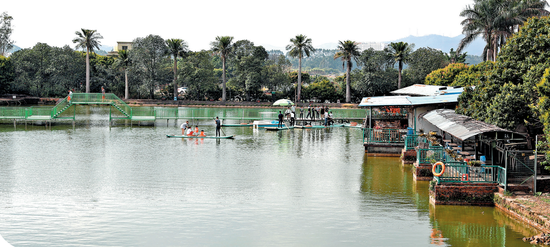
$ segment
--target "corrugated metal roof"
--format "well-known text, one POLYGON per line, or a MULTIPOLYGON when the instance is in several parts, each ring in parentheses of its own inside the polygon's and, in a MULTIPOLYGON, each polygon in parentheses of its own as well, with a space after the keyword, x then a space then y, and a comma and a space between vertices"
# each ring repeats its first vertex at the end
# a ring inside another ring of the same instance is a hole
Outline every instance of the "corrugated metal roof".
POLYGON ((452 87, 440 86, 420 84, 415 84, 410 86, 396 90, 391 92, 393 94, 405 95, 426 96, 431 96, 441 94, 460 93, 458 94, 462 93, 463 89, 464 88, 456 88, 452 87))
POLYGON ((391 106, 415 106, 419 105, 440 104, 447 104, 456 103, 460 94, 444 94, 446 95, 425 96, 421 97, 399 96, 390 96, 370 97, 364 97, 358 107, 368 107, 391 106))
POLYGON ((452 135, 461 140, 465 140, 470 137, 483 133, 490 132, 507 132, 512 133, 512 131, 506 130, 490 124, 480 121, 478 121, 469 117, 455 113, 454 110, 444 109, 438 109, 429 112, 423 116, 423 118, 440 129, 452 135))

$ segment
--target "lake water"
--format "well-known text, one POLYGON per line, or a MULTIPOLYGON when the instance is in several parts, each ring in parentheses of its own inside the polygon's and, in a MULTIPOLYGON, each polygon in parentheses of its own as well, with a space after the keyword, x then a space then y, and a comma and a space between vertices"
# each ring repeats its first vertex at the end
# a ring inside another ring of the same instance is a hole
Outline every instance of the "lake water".
MULTIPOLYGON (((428 182, 414 182, 410 166, 402 166, 398 158, 366 158, 359 129, 339 128, 331 129, 293 130, 274 132, 249 128, 223 128, 224 134, 237 136, 232 140, 194 140, 166 138, 166 134, 181 133, 179 126, 183 121, 157 120, 155 127, 131 127, 121 120, 111 128, 108 123, 109 108, 78 106, 76 127, 67 120, 51 127, 29 125, 26 130, 21 123, 15 128, 9 120, 0 125, 0 235, 14 246, 400 246, 531 246, 521 241, 522 237, 537 234, 534 230, 491 207, 435 206, 429 204, 428 182)), ((241 114, 243 109, 209 109, 202 109, 212 115, 241 114)), ((214 122, 210 120, 197 123, 208 133, 214 134, 214 122)), ((257 112, 266 110, 246 109, 257 112)))

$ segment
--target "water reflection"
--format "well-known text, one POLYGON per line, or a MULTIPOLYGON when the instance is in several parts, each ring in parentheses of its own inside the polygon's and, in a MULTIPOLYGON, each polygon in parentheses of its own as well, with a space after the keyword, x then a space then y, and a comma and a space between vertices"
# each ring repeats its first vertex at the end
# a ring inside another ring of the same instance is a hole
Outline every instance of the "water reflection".
MULTIPOLYGON (((248 127, 224 128, 226 135, 235 135, 235 140, 166 138, 166 134, 182 133, 176 121, 155 123, 156 127, 131 126, 126 120, 117 120, 115 127, 108 129, 108 107, 78 107, 77 125, 59 123, 46 130, 41 126, 30 126, 28 131, 13 128, 12 124, 0 124, 0 235, 16 246, 115 246, 402 246, 426 246, 438 244, 460 246, 526 246, 519 238, 530 234, 530 230, 493 208, 430 206, 428 198, 428 182, 413 182, 410 166, 402 166, 397 158, 364 156, 361 130, 344 128, 296 130, 272 132, 248 127)), ((250 112, 239 109, 202 109, 195 114, 231 114, 248 116, 250 112)), ((194 122, 208 133, 214 133, 214 123, 210 120, 194 122)))

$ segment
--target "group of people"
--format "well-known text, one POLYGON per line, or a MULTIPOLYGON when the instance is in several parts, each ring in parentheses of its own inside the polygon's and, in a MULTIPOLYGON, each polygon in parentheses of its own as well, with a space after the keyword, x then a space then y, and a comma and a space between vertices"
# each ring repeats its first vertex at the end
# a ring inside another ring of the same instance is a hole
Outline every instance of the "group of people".
POLYGON ((193 136, 197 136, 202 137, 206 136, 206 135, 203 129, 199 133, 199 129, 198 126, 195 126, 194 130, 193 128, 189 123, 189 121, 185 121, 180 127, 182 131, 182 135, 193 136))
MULTIPOLYGON (((328 126, 333 124, 333 115, 331 110, 330 112, 328 106, 323 107, 321 106, 311 106, 311 103, 307 108, 307 114, 305 118, 303 117, 305 111, 303 106, 299 109, 300 111, 298 119, 303 119, 301 120, 308 119, 312 120, 319 119, 324 119, 324 126, 328 126)), ((280 111, 278 117, 279 122, 278 127, 282 127, 283 119, 286 116, 290 123, 290 126, 294 126, 296 119, 296 112, 294 104, 293 106, 287 108, 284 114, 280 111)))
MULTIPOLYGON (((205 130, 200 130, 200 133, 197 124, 193 130, 192 126, 189 123, 189 121, 185 121, 180 127, 182 131, 182 135, 193 136, 205 137, 206 135, 204 131, 205 130)), ((217 116, 214 120, 215 121, 216 129, 216 136, 220 136, 221 124, 221 122, 217 116)))

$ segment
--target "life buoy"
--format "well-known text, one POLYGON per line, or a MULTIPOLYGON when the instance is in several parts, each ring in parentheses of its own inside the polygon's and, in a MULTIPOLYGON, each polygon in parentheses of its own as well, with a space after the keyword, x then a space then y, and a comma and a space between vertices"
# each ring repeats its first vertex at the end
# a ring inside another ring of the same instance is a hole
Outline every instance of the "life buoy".
POLYGON ((440 177, 445 171, 445 166, 443 162, 436 162, 432 167, 432 172, 434 176, 440 177), (438 174, 436 171, 436 168, 437 166, 441 166, 441 170, 438 174))
POLYGON ((469 178, 468 174, 462 174, 461 182, 462 181, 468 181, 469 179, 469 178))

